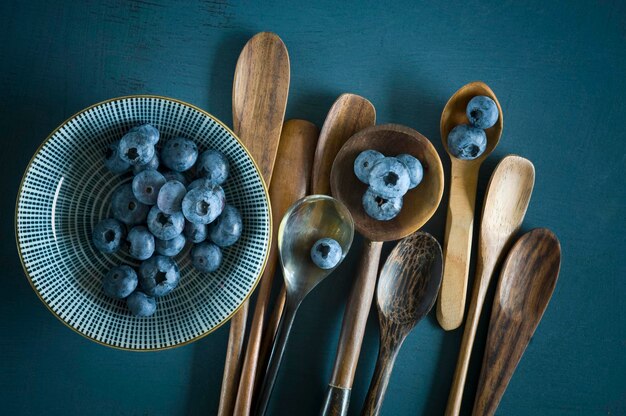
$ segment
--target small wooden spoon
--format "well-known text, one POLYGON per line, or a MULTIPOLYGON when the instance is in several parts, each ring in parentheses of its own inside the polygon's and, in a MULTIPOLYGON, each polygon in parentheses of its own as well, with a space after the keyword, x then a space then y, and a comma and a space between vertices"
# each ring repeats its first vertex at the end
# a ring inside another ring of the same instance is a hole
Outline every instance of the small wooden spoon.
POLYGON ((396 357, 406 337, 423 317, 428 314, 435 302, 440 287, 442 276, 442 253, 440 245, 434 237, 424 232, 417 232, 398 243, 387 259, 380 275, 377 291, 377 305, 380 329, 380 345, 378 359, 362 413, 362 415, 379 415, 396 357))
POLYGON ((278 245, 287 295, 284 314, 281 319, 260 393, 256 414, 262 416, 266 413, 270 398, 294 319, 299 306, 308 293, 330 274, 339 264, 331 269, 321 269, 312 262, 310 255, 311 248, 316 241, 322 238, 332 238, 338 242, 342 249, 341 263, 349 250, 354 236, 354 223, 349 211, 340 201, 327 196, 313 195, 299 200, 288 210, 281 222, 278 235, 278 245))
POLYGON ((544 313, 556 285, 560 267, 561 250, 558 238, 548 229, 534 229, 520 238, 510 251, 504 264, 494 300, 482 369, 472 415, 481 416, 494 414, 508 384, 544 313))
POLYGON ((476 275, 474 282, 474 286, 454 377, 445 415, 458 415, 460 411, 464 387, 472 349, 477 327, 484 302, 494 271, 506 253, 515 234, 520 228, 528 206, 533 188, 535 175, 534 167, 530 161, 518 156, 511 155, 504 158, 497 166, 492 175, 487 190, 482 215, 482 221, 480 233, 476 275))
MULTIPOLYGON (((319 132, 318 128, 313 124, 304 120, 288 120, 283 126, 274 173, 269 192, 272 206, 273 234, 277 235, 278 228, 281 220, 289 207, 307 194, 314 151, 319 132)), ((266 267, 260 282, 245 354, 234 413, 238 415, 246 415, 250 414, 259 361, 259 351, 276 268, 278 257, 276 240, 273 239, 266 267)))
MULTIPOLYGON (((351 136, 367 127, 375 125, 376 119, 375 109, 370 101, 356 94, 344 93, 338 97, 328 112, 317 143, 311 176, 310 193, 317 194, 330 195, 330 174, 333 162, 340 149, 351 136)), ((286 294, 284 286, 279 294, 267 326, 267 331, 263 338, 259 355, 259 363, 267 362, 267 356, 283 311, 286 294)))
POLYGON ((331 187, 333 195, 344 203, 352 214, 357 230, 365 237, 361 262, 346 307, 333 372, 322 411, 322 415, 345 415, 348 408, 350 395, 375 286, 381 250, 383 242, 402 238, 416 231, 432 217, 440 202, 443 191, 443 170, 440 158, 430 141, 413 129, 401 125, 390 124, 371 127, 363 130, 351 137, 337 154, 331 173, 331 187), (360 181, 353 172, 354 161, 361 152, 368 149, 373 149, 390 156, 406 153, 418 158, 424 167, 424 177, 422 183, 404 195, 404 207, 398 216, 388 221, 377 221, 367 215, 360 201, 368 186, 360 181))
POLYGON ((451 162, 450 191, 444 245, 444 274, 437 306, 437 318, 443 329, 450 330, 458 328, 462 324, 465 307, 473 230, 475 204, 478 175, 480 166, 498 144, 503 128, 503 113, 495 94, 487 85, 481 82, 472 82, 459 89, 448 101, 442 113, 440 128, 444 148, 450 155, 451 162), (475 160, 461 160, 451 155, 447 143, 448 134, 458 124, 467 124, 466 107, 471 98, 478 95, 488 96, 495 101, 499 111, 499 118, 495 125, 485 131, 487 136, 487 146, 485 152, 475 160))
MULTIPOLYGON (((266 184, 270 183, 285 113, 290 79, 290 68, 288 52, 282 40, 275 33, 263 32, 256 35, 247 42, 239 56, 235 72, 233 88, 233 121, 234 131, 252 156, 259 169, 266 184)), ((248 312, 248 301, 245 301, 238 312, 231 319, 230 329, 218 412, 218 416, 231 416, 235 404, 242 361, 241 357, 248 312)))

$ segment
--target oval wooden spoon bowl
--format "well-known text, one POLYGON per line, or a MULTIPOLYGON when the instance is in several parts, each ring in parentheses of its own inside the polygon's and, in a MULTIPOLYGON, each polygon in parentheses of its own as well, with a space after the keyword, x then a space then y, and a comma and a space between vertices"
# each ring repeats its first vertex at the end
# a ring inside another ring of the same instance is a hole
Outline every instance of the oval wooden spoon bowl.
POLYGON ((444 330, 451 330, 460 326, 464 316, 473 229, 476 193, 479 169, 484 160, 494 149, 498 143, 503 129, 503 117, 502 110, 496 96, 488 86, 481 82, 472 82, 459 89, 448 101, 442 113, 440 127, 443 146, 450 155, 451 162, 450 191, 444 243, 444 273, 441 290, 437 305, 437 319, 444 330), (481 95, 494 99, 499 111, 499 118, 494 126, 485 130, 487 138, 487 146, 485 152, 474 160, 461 160, 451 155, 448 148, 447 139, 449 132, 459 124, 468 124, 466 113, 466 106, 472 98, 481 95))

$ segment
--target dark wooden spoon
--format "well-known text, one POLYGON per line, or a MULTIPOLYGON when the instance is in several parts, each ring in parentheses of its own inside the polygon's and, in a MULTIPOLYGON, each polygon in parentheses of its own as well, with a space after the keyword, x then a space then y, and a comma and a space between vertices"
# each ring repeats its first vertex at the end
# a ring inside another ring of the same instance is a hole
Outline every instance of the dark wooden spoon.
POLYGON ((321 415, 346 415, 349 403, 349 398, 357 365, 366 324, 374 293, 379 262, 383 242, 401 239, 415 232, 432 217, 440 203, 443 191, 443 168, 437 152, 430 141, 418 132, 408 127, 395 124, 386 124, 367 128, 353 135, 340 150, 333 164, 331 175, 331 188, 333 195, 347 206, 353 216, 356 229, 365 237, 362 256, 345 311, 333 371, 322 410, 321 415), (404 196, 404 207, 398 216, 388 221, 378 221, 368 216, 362 205, 362 196, 368 186, 358 180, 353 170, 355 160, 362 150, 373 149, 386 155, 393 156, 405 153, 412 155, 420 160, 424 168, 423 182, 404 196))
POLYGON ((436 239, 426 232, 417 232, 401 241, 393 250, 387 259, 380 275, 377 291, 377 304, 380 328, 380 345, 378 358, 375 370, 361 415, 379 415, 396 357, 406 337, 416 325, 433 307, 439 290, 442 278, 442 250, 436 239))
POLYGON ((508 384, 546 309, 555 287, 560 267, 561 249, 557 238, 550 230, 539 228, 531 231, 520 238, 511 250, 505 262, 494 300, 482 369, 473 410, 473 415, 490 415, 494 414, 508 384))

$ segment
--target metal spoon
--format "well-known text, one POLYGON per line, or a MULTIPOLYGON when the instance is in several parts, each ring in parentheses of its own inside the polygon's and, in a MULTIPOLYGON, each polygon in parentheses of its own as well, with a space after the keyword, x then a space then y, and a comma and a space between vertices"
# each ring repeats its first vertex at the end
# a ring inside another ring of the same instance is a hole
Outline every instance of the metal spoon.
POLYGON ((333 371, 322 410, 322 415, 346 415, 348 407, 350 395, 375 286, 382 245, 384 241, 397 240, 412 234, 431 218, 439 205, 443 191, 443 169, 437 152, 429 140, 415 130, 401 125, 387 124, 364 129, 350 138, 339 152, 333 164, 331 175, 331 187, 333 195, 344 203, 353 215, 357 230, 365 237, 362 256, 357 274, 346 307, 333 371), (354 161, 360 152, 369 149, 374 149, 386 155, 394 156, 405 153, 418 157, 424 168, 423 182, 404 196, 404 207, 398 216, 388 221, 377 221, 367 215, 362 205, 362 196, 368 186, 358 180, 353 171, 354 161))
POLYGON ((354 236, 354 223, 349 211, 342 203, 331 197, 320 195, 313 195, 299 200, 286 213, 279 228, 278 237, 278 245, 287 295, 285 308, 273 346, 267 370, 262 386, 256 413, 263 416, 266 412, 288 338, 297 311, 301 303, 308 293, 331 273, 338 265, 331 269, 321 269, 314 264, 310 257, 310 249, 317 240, 326 237, 335 239, 342 248, 341 262, 349 250, 354 236))
POLYGON ((488 288, 492 279, 493 272, 510 246, 514 235, 520 228, 528 206, 533 188, 535 175, 534 167, 530 161, 518 156, 506 156, 497 166, 493 173, 489 183, 483 208, 481 228, 480 232, 476 274, 473 291, 452 386, 445 415, 459 415, 464 387, 472 348, 480 316, 488 288))
POLYGON ((393 250, 387 259, 380 275, 377 291, 377 305, 380 328, 380 345, 377 363, 361 415, 379 415, 396 357, 406 337, 416 325, 433 307, 440 287, 442 276, 442 250, 436 239, 426 232, 417 232, 401 241, 393 250))
POLYGON ((479 169, 482 163, 495 148, 499 141, 503 127, 503 113, 495 94, 487 85, 481 82, 473 82, 464 86, 451 97, 442 112, 440 128, 444 148, 450 155, 451 162, 450 191, 444 243, 444 272, 441 290, 437 304, 437 319, 444 330, 453 330, 462 324, 465 307, 473 230, 476 194, 479 169), (448 134, 456 125, 469 123, 466 114, 466 107, 471 98, 479 95, 488 96, 494 100, 499 110, 499 118, 495 125, 485 131, 487 136, 487 146, 485 152, 475 160, 461 160, 451 155, 447 143, 448 134))
POLYGON ((504 264, 494 300, 482 369, 473 411, 473 415, 490 415, 494 414, 515 369, 541 319, 554 290, 559 273, 561 253, 559 241, 551 231, 546 229, 534 229, 520 238, 512 248, 504 264))
MULTIPOLYGON (((262 32, 257 34, 248 41, 240 54, 235 71, 232 103, 234 131, 248 150, 261 171, 265 183, 269 185, 271 178, 285 113, 290 80, 290 68, 288 52, 283 42, 275 33, 262 32)), ((242 353, 249 303, 247 299, 231 320, 218 412, 218 416, 231 416, 235 404, 242 362, 242 353)))

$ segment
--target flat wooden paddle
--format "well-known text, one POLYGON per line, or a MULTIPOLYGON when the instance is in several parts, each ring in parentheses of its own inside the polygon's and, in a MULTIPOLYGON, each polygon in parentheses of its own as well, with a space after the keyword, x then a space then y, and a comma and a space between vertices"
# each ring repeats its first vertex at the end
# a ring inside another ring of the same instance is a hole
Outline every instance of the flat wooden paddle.
MULTIPOLYGON (((266 184, 270 183, 285 114, 290 78, 290 66, 288 52, 282 40, 275 33, 261 32, 250 39, 244 47, 239 57, 235 72, 233 90, 233 124, 235 133, 249 151, 259 168, 266 184)), ((248 300, 232 318, 224 370, 218 416, 232 416, 238 387, 241 364, 241 355, 248 312, 248 300)))
POLYGON ((474 406, 473 415, 480 416, 494 414, 510 380, 544 313, 556 285, 560 267, 561 249, 557 237, 549 230, 540 228, 531 231, 520 238, 512 248, 504 264, 495 297, 490 322, 485 353, 474 406))
MULTIPOLYGON (((272 181, 269 190, 272 207, 273 229, 273 235, 278 235, 278 230, 280 223, 288 208, 307 194, 314 152, 320 130, 313 124, 304 120, 288 120, 283 127, 272 181)), ((266 268, 261 278, 244 359, 234 413, 236 415, 247 415, 251 413, 254 390, 259 363, 258 356, 277 263, 278 255, 276 237, 272 242, 266 268)))

